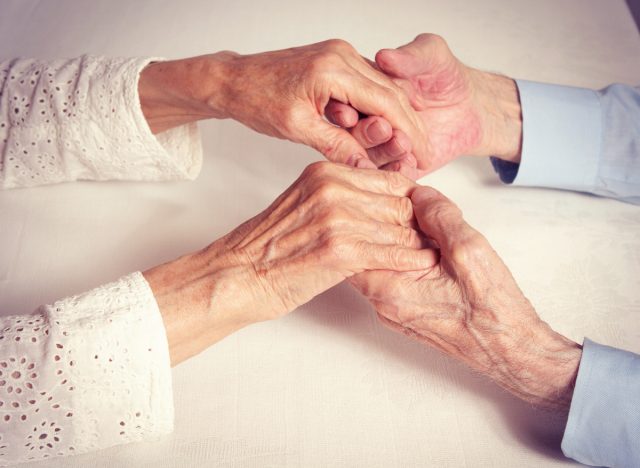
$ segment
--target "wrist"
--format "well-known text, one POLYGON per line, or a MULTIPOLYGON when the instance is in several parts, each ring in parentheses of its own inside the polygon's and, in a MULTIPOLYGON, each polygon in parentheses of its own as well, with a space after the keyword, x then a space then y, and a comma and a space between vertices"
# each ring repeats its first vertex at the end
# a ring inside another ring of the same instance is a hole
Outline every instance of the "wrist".
POLYGON ((171 359, 173 365, 197 354, 226 336, 259 320, 252 320, 251 308, 247 307, 243 298, 248 275, 247 269, 233 263, 225 256, 212 255, 213 245, 204 250, 149 269, 143 273, 154 295, 165 326, 171 359))
POLYGON ((538 325, 520 333, 514 333, 509 335, 522 337, 512 346, 508 346, 503 358, 503 365, 496 367, 493 377, 499 384, 520 398, 539 407, 562 412, 568 412, 572 397, 582 352, 580 345, 555 332, 544 322, 540 321, 538 325))
POLYGON ((217 54, 210 55, 178 60, 152 63, 145 67, 140 74, 138 85, 141 109, 153 133, 159 133, 174 127, 199 120, 211 118, 226 118, 222 107, 216 105, 220 99, 225 75, 222 63, 214 58, 217 54))
POLYGON ((522 140, 522 114, 517 86, 514 80, 504 76, 472 69, 471 76, 474 87, 478 107, 482 116, 482 140, 479 148, 473 153, 483 156, 493 156, 507 161, 520 163, 522 140))

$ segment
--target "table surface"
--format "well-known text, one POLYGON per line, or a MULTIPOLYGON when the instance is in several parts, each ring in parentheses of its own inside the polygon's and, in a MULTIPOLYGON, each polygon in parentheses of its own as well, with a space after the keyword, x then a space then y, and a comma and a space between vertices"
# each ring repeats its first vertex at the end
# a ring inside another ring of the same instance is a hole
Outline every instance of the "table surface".
MULTIPOLYGON (((538 467, 571 464, 558 450, 564 422, 551 414, 533 410, 452 360, 381 327, 367 303, 346 285, 339 285, 279 321, 252 326, 235 334, 173 370, 176 423, 174 434, 157 442, 134 444, 33 466, 102 467, 294 466, 375 467, 437 466, 538 467)), ((522 78, 598 88, 613 82, 638 83, 640 75, 640 37, 623 0, 489 0, 481 2, 458 0, 337 1, 308 2, 300 1, 70 1, 4 0, 0 6, 0 56, 61 57, 81 54, 187 56, 225 49, 251 53, 341 37, 351 42, 365 55, 410 41, 418 33, 428 31, 444 35, 454 52, 468 64, 522 78)), ((28 313, 40 304, 102 284, 130 271, 143 269, 206 245, 267 206, 318 155, 308 148, 258 135, 234 122, 216 121, 201 125, 206 156, 203 172, 196 182, 156 183, 77 183, 0 192, 0 310, 3 314, 28 313)), ((640 353, 640 208, 623 203, 564 191, 500 186, 487 160, 462 159, 421 180, 443 191, 460 205, 468 221, 488 237, 542 317, 557 330, 580 342, 584 336, 640 353)))

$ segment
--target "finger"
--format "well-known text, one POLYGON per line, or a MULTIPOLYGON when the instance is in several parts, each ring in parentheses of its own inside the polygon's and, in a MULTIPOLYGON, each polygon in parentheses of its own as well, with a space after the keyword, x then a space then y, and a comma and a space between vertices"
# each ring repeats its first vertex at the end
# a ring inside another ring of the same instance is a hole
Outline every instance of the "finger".
POLYGON ((444 252, 451 253, 454 246, 479 237, 483 239, 481 235, 465 222, 458 207, 438 191, 430 187, 417 187, 411 196, 417 221, 420 228, 427 236, 433 238, 444 252))
MULTIPOLYGON (((395 130, 392 137, 385 143, 371 148, 367 148, 368 156, 376 166, 381 167, 392 162, 406 160, 406 164, 412 164, 417 167, 417 161, 412 152, 412 145, 410 139, 400 130, 395 130)), ((359 127, 357 125, 352 132, 359 127)))
POLYGON ((374 170, 362 170, 341 166, 335 166, 332 170, 332 176, 338 180, 366 193, 370 193, 388 195, 392 195, 398 197, 408 197, 417 186, 415 183, 401 174, 393 172, 374 170))
POLYGON ((371 192, 361 192, 360 196, 352 198, 354 207, 357 209, 359 214, 370 219, 375 219, 387 223, 404 226, 413 226, 415 218, 411 199, 407 197, 401 197, 371 192))
MULTIPOLYGON (((408 136, 400 130, 393 130, 388 122, 382 117, 373 116, 359 120, 355 126, 351 129, 351 133, 354 137, 367 151, 369 157, 375 165, 379 167, 389 163, 403 158, 407 159, 406 164, 417 166, 417 161, 415 157, 412 153, 412 145, 408 136)), ((347 120, 352 118, 353 114, 346 118, 344 116, 347 111, 343 112, 341 109, 345 107, 352 113, 356 112, 354 109, 341 103, 337 103, 337 105, 331 105, 331 111, 333 123, 338 124, 344 127, 348 124, 347 120), (335 115, 338 107, 338 115, 335 115)))
MULTIPOLYGON (((410 83, 408 79, 394 78, 381 71, 377 65, 371 65, 369 61, 358 60, 352 61, 347 60, 356 70, 378 85, 391 91, 399 102, 401 106, 409 116, 414 116, 416 110, 424 110, 422 103, 417 98, 415 86, 410 83)), ((418 127, 422 132, 421 121, 418 117, 418 127)))
POLYGON ((421 34, 409 43, 394 49, 382 49, 376 55, 375 59, 376 63, 381 70, 392 77, 407 78, 413 77, 429 72, 436 57, 441 57, 441 54, 450 52, 446 43, 441 37, 431 34, 421 34))
POLYGON ((316 115, 308 120, 306 127, 306 141, 302 140, 322 153, 330 161, 341 163, 354 167, 373 169, 378 169, 366 156, 366 151, 350 133, 346 130, 333 125, 316 115))
POLYGON ((376 116, 362 118, 351 130, 352 136, 366 149, 372 148, 389 142, 393 135, 393 130, 391 126, 384 118, 376 116))
POLYGON ((428 162, 426 133, 423 129, 423 124, 416 112, 410 105, 406 96, 401 90, 387 88, 360 76, 355 81, 350 76, 348 81, 338 82, 345 79, 339 76, 334 78, 338 81, 336 89, 340 89, 333 98, 343 102, 347 102, 358 111, 368 115, 372 115, 384 117, 389 122, 393 128, 402 130, 409 138, 413 144, 414 152, 419 161, 428 162))
POLYGON ((362 230, 357 231, 361 234, 368 234, 369 243, 379 245, 400 246, 412 249, 420 249, 426 247, 426 240, 419 232, 409 227, 381 222, 377 222, 369 220, 369 222, 363 223, 357 223, 362 225, 362 230))
MULTIPOLYGON (((360 60, 349 62, 357 71, 379 86, 389 91, 393 94, 403 110, 412 118, 416 116, 415 111, 419 109, 416 105, 420 105, 420 101, 416 97, 415 87, 406 79, 392 78, 379 70, 377 66, 371 65, 360 60)), ((417 120, 418 128, 422 130, 420 117, 417 120)), ((421 106, 419 110, 423 110, 421 106)))
POLYGON ((325 108, 325 117, 333 124, 343 128, 352 128, 359 122, 359 116, 357 111, 347 104, 331 99, 325 108))
POLYGON ((430 268, 438 263, 438 255, 434 250, 428 249, 417 249, 395 246, 375 244, 363 244, 359 257, 363 260, 363 265, 364 270, 382 270, 407 271, 422 270, 430 268))
POLYGON ((429 171, 422 170, 415 167, 415 157, 414 160, 408 159, 403 159, 399 161, 395 161, 388 164, 380 167, 384 171, 398 172, 407 178, 413 181, 417 181, 426 175, 429 171))

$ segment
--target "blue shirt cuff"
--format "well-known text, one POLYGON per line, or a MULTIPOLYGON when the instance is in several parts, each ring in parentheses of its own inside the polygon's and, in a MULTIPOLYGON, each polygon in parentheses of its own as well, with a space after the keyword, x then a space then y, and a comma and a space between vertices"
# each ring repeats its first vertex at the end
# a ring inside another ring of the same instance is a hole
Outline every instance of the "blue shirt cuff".
POLYGON ((491 157, 490 159, 494 169, 497 174, 498 174, 501 181, 506 184, 512 184, 517 175, 519 168, 519 164, 508 161, 503 160, 495 157, 491 157))
POLYGON ((581 361, 570 409, 569 416, 562 443, 562 450, 565 455, 587 465, 626 467, 639 466, 640 456, 640 355, 595 343, 585 338, 581 361))
POLYGON ((596 91, 586 89, 517 80, 522 110, 523 126, 523 138, 521 162, 517 165, 492 158, 492 162, 502 181, 516 185, 559 188, 582 191, 588 191, 595 187, 601 151, 602 129, 600 102, 596 91))

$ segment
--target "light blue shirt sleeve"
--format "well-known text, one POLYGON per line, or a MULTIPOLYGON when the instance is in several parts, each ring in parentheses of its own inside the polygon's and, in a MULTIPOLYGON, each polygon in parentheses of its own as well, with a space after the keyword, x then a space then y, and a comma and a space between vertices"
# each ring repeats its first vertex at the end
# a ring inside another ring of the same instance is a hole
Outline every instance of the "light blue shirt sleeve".
POLYGON ((623 350, 601 345, 586 339, 583 346, 583 352, 567 424, 562 442, 562 450, 565 455, 587 465, 614 467, 640 467, 640 356, 623 350))
POLYGON ((516 80, 521 102, 523 122, 523 140, 521 164, 514 164, 492 158, 492 162, 502 181, 515 185, 545 187, 581 191, 634 203, 640 204, 640 88, 614 84, 600 91, 516 80))
MULTIPOLYGON (((502 181, 516 185, 546 187, 587 192, 640 204, 640 89, 622 85, 612 85, 600 91, 522 81, 517 81, 521 101, 523 120, 523 143, 521 164, 515 164, 492 158, 492 162, 502 181)), ((582 463, 597 466, 628 467, 640 467, 640 356, 629 352, 597 344, 585 338, 581 362, 562 445, 564 454, 582 463)))

